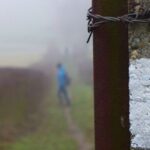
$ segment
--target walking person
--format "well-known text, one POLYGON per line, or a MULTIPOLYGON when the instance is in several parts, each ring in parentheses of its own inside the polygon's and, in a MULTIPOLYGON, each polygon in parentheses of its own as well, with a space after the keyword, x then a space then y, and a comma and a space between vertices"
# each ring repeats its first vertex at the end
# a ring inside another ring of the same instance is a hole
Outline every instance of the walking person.
POLYGON ((61 104, 65 103, 66 105, 70 106, 71 103, 70 100, 67 89, 70 84, 70 79, 67 72, 66 71, 64 67, 61 63, 58 63, 57 66, 57 78, 58 90, 57 92, 59 100, 61 104))

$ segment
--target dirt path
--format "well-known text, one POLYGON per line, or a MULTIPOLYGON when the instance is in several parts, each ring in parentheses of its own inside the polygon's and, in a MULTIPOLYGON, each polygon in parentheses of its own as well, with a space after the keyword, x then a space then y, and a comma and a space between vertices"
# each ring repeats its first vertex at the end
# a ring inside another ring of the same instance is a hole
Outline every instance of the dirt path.
POLYGON ((64 107, 64 113, 68 126, 69 131, 71 135, 77 143, 78 145, 78 150, 89 150, 91 149, 89 143, 86 141, 84 136, 82 132, 75 122, 74 121, 72 117, 70 112, 70 108, 64 107))

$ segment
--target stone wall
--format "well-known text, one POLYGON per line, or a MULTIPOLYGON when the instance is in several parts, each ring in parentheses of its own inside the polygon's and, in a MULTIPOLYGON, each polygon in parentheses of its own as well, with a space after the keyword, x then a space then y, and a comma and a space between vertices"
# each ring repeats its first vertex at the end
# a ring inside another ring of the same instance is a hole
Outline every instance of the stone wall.
MULTIPOLYGON (((135 23, 137 24, 129 25, 129 46, 130 58, 134 59, 143 57, 148 58, 150 58, 150 24, 146 23, 147 24, 141 24, 135 23)), ((130 8, 129 12, 132 12, 133 10, 132 11, 133 7, 135 12, 136 10, 137 12, 139 8, 150 9, 150 0, 131 0, 128 2, 133 4, 132 10, 130 6, 129 10, 130 8)))

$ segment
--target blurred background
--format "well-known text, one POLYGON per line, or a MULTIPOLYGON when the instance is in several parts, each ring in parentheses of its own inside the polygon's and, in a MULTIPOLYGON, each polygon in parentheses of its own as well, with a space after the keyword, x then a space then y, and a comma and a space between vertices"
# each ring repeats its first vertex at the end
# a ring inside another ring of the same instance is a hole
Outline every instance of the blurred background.
POLYGON ((84 150, 90 150, 94 149, 94 134, 93 89, 93 60, 92 43, 86 44, 86 41, 88 37, 86 15, 88 9, 91 5, 91 0, 54 0, 56 1, 48 0, 20 0, 6 0, 4 1, 0 0, 0 150, 84 150), (68 93, 71 100, 71 106, 67 107, 59 104, 57 93, 57 70, 56 65, 61 62, 71 78, 71 83, 68 89, 68 93))

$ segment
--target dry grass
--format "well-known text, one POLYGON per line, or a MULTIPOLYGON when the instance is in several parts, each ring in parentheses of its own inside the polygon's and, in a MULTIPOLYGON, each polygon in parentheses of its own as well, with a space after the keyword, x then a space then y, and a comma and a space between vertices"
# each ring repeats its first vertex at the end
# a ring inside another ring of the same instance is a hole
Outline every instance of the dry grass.
POLYGON ((12 141, 17 137, 27 133, 27 131, 30 132, 36 130, 36 129, 39 125, 40 124, 45 112, 44 99, 44 97, 47 91, 49 82, 45 75, 41 72, 30 69, 17 69, 1 68, 0 71, 0 140, 3 141, 11 142, 12 141))

